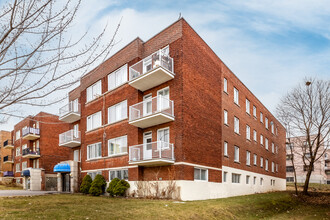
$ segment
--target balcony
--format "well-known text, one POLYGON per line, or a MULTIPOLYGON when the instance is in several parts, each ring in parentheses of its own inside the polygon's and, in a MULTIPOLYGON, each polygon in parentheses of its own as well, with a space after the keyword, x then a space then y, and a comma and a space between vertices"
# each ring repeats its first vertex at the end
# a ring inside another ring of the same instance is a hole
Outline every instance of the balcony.
POLYGON ((64 106, 59 109, 59 120, 69 123, 72 123, 76 121, 80 120, 81 114, 81 107, 79 103, 70 101, 70 103, 64 106))
POLYGON ((38 128, 27 127, 23 129, 22 130, 22 138, 28 140, 35 140, 39 138, 40 138, 40 129, 38 128))
POLYGON ((32 149, 26 148, 22 150, 22 157, 25 158, 32 158, 30 159, 39 158, 40 156, 40 152, 39 148, 35 149, 37 150, 35 151, 30 150, 32 149))
POLYGON ((3 159, 3 163, 6 164, 13 164, 14 162, 13 157, 11 156, 5 156, 3 159))
POLYGON ((145 91, 149 89, 164 83, 174 78, 173 67, 173 59, 166 54, 161 50, 160 50, 133 65, 129 69, 129 85, 141 91, 145 91))
POLYGON ((173 144, 165 142, 159 141, 155 141, 157 142, 154 142, 143 144, 132 146, 129 147, 129 164, 134 164, 142 166, 157 166, 168 165, 173 164, 175 160, 174 157, 174 148, 173 144))
POLYGON ((5 171, 3 174, 4 177, 14 177, 14 172, 12 171, 5 171))
POLYGON ((8 140, 10 139, 6 140, 3 144, 3 148, 6 149, 13 149, 14 148, 14 144, 13 144, 12 140, 8 140))
POLYGON ((80 131, 73 130, 69 130, 69 131, 63 133, 59 135, 59 146, 72 147, 76 147, 81 145, 81 138, 80 131))
POLYGON ((140 128, 145 128, 165 123, 172 121, 174 121, 174 102, 162 96, 159 96, 149 99, 131 106, 130 105, 129 112, 129 124, 133 125, 140 128))

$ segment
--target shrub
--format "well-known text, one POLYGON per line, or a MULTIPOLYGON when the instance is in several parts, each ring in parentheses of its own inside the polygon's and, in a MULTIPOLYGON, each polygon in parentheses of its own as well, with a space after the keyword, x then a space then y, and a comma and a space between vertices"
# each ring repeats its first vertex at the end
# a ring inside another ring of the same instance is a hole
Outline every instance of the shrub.
POLYGON ((111 196, 124 196, 126 191, 130 186, 128 182, 124 180, 119 180, 118 178, 114 178, 110 183, 108 189, 107 187, 107 191, 110 195, 111 196))
POLYGON ((88 194, 91 186, 92 181, 92 177, 91 179, 90 175, 86 175, 83 179, 82 183, 80 187, 80 192, 85 193, 83 194, 88 194))
POLYGON ((113 178, 115 179, 112 179, 107 189, 107 191, 110 195, 111 196, 112 196, 116 195, 114 193, 114 189, 116 186, 119 181, 120 183, 120 179, 116 178, 113 178))
POLYGON ((126 191, 130 186, 130 185, 127 181, 123 180, 120 180, 117 184, 113 190, 114 195, 119 196, 124 196, 126 191))
POLYGON ((103 192, 104 188, 105 190, 106 182, 103 176, 99 174, 98 173, 95 178, 91 185, 90 190, 89 188, 89 193, 94 196, 98 196, 102 194, 104 191, 103 192))
POLYGON ((98 173, 95 177, 94 181, 93 182, 95 181, 96 183, 97 184, 101 186, 102 192, 103 193, 105 192, 106 182, 103 176, 99 174, 98 173))

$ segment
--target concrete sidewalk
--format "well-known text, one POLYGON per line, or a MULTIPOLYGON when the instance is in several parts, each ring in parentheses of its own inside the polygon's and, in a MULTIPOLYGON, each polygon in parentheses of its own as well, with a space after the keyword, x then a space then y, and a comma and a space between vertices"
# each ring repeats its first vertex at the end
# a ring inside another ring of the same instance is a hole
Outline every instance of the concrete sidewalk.
POLYGON ((24 196, 32 196, 41 195, 52 194, 56 194, 59 192, 55 191, 36 191, 18 190, 0 190, 0 197, 7 197, 24 196))

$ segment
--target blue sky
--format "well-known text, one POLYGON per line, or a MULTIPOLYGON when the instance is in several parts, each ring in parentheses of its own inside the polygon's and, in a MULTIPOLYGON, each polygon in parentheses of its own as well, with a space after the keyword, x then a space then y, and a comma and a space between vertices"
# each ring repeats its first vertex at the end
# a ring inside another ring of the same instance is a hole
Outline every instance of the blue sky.
MULTIPOLYGON (((109 40, 118 22, 122 18, 120 29, 116 39, 118 43, 113 49, 112 54, 117 51, 138 36, 145 41, 178 19, 180 13, 223 61, 273 114, 281 97, 306 76, 315 76, 326 79, 330 79, 330 2, 323 0, 279 0, 273 1, 267 0, 259 1, 253 0, 247 1, 243 0, 219 1, 153 1, 105 0, 91 1, 84 0, 72 31, 72 35, 76 36, 88 28, 90 32, 100 32, 107 23, 109 40)), ((42 109, 58 115, 58 108, 66 103, 61 103, 42 109)), ((41 109, 30 107, 21 112, 22 115, 37 114, 41 109)), ((12 119, 5 125, 0 125, 2 129, 11 129, 20 119, 12 119)))

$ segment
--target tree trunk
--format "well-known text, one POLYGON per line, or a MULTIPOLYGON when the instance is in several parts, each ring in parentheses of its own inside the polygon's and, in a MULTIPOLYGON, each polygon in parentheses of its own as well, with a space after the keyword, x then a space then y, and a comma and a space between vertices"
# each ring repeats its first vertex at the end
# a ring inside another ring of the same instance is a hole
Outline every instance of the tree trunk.
POLYGON ((312 161, 309 166, 309 167, 308 171, 306 175, 306 179, 304 184, 303 193, 304 195, 308 195, 308 190, 310 178, 312 171, 313 165, 312 161))

